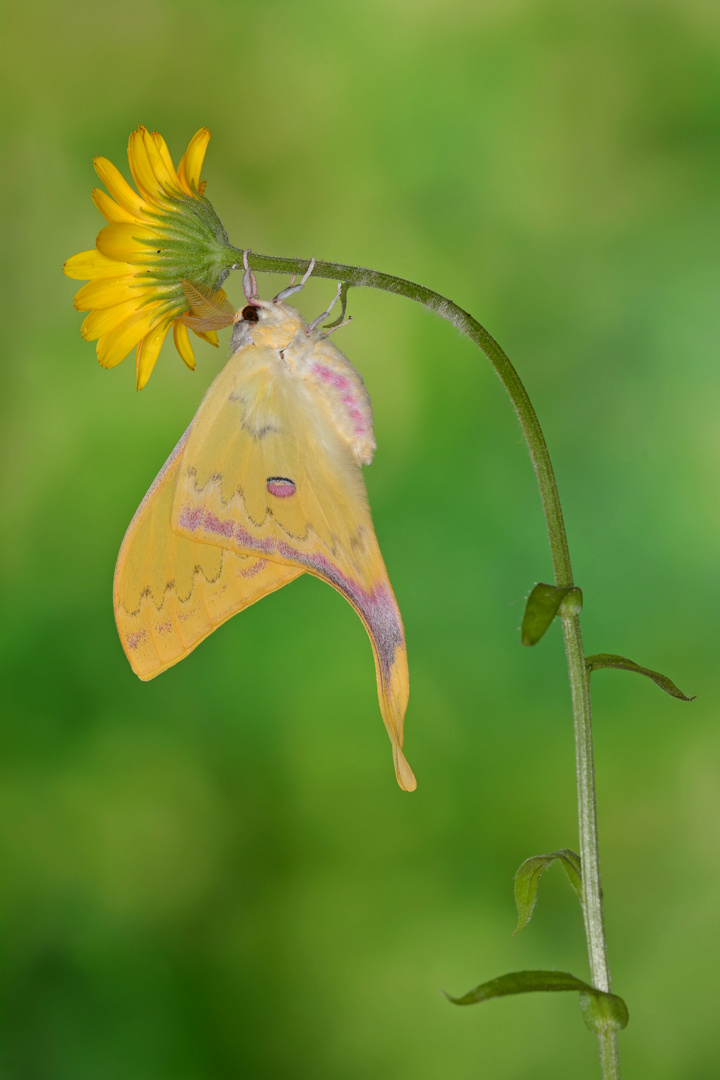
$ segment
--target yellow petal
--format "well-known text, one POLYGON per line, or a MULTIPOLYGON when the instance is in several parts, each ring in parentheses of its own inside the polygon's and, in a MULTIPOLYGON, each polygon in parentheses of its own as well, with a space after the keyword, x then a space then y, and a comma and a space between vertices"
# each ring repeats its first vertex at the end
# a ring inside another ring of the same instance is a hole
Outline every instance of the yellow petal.
POLYGON ((200 187, 200 174, 210 136, 209 130, 203 126, 192 138, 187 150, 183 156, 179 165, 178 174, 181 184, 186 192, 191 195, 196 195, 200 187))
POLYGON ((158 240, 158 233, 144 225, 137 223, 133 225, 127 224, 109 224, 102 229, 96 239, 97 248, 103 254, 118 260, 137 262, 142 261, 139 256, 145 256, 150 257, 157 248, 142 242, 142 238, 158 240))
POLYGON ((125 262, 110 258, 95 249, 76 254, 66 261, 63 267, 63 272, 70 278, 81 280, 119 276, 134 272, 135 267, 125 262))
POLYGON ((166 320, 157 327, 146 334, 137 346, 136 357, 136 368, 137 390, 141 390, 146 384, 151 374, 158 356, 160 349, 169 329, 169 322, 166 320))
POLYGON ((92 192, 92 200, 109 223, 136 223, 137 218, 125 208, 116 202, 108 195, 100 189, 95 188, 92 192))
POLYGON ((194 354, 190 342, 187 326, 175 320, 173 324, 173 336, 176 349, 187 367, 191 370, 195 370, 195 361, 194 354))
POLYGON ((152 203, 157 202, 157 197, 163 193, 150 164, 144 142, 144 136, 146 129, 141 125, 138 130, 130 133, 128 147, 128 158, 131 172, 140 193, 152 203))
MULTIPOLYGON (((138 308, 149 291, 143 287, 137 277, 129 275, 124 277, 112 278, 98 278, 83 286, 74 297, 74 307, 80 311, 89 311, 94 308, 106 308, 133 299, 138 308)), ((158 290, 152 290, 154 294, 158 290)))
POLYGON ((152 132, 152 138, 176 189, 180 186, 176 171, 173 164, 172 159, 164 139, 158 132, 152 132))
MULTIPOLYGON (((178 191, 179 183, 175 170, 170 159, 170 169, 168 169, 166 157, 160 151, 153 134, 146 131, 143 140, 149 162, 158 183, 163 191, 168 192, 178 191)), ((169 153, 166 148, 167 159, 169 159, 169 153)))
POLYGON ((114 367, 124 359, 127 355, 150 330, 155 322, 154 308, 148 306, 140 311, 136 311, 126 320, 113 328, 98 341, 97 350, 98 363, 107 368, 114 367))
POLYGON ((138 311, 138 304, 132 299, 106 308, 94 309, 84 320, 81 327, 81 335, 86 340, 94 340, 113 330, 138 311))
POLYGON ((219 343, 218 341, 217 332, 214 330, 205 331, 193 330, 196 335, 210 344, 217 347, 219 343))
POLYGON ((133 190, 119 171, 108 159, 98 155, 94 160, 94 167, 99 177, 115 200, 129 212, 137 217, 142 216, 149 208, 143 199, 133 190))

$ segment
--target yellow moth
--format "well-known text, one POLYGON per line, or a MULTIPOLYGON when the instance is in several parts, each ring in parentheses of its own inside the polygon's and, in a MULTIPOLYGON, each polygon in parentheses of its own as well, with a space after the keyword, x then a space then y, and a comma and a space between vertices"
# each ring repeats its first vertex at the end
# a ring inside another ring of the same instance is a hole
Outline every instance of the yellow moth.
POLYGON ((351 603, 366 627, 374 652, 380 708, 392 745, 397 781, 403 790, 414 790, 417 782, 402 752, 404 719, 408 698, 408 673, 403 625, 374 532, 360 465, 371 463, 375 445, 369 396, 358 371, 317 326, 326 313, 307 327, 299 312, 282 301, 301 286, 288 287, 272 302, 259 300, 247 287, 253 276, 245 272, 247 306, 236 315, 222 296, 190 282, 183 285, 192 310, 185 320, 195 329, 206 330, 234 322, 230 360, 210 387, 193 420, 155 480, 129 526, 118 557, 114 582, 114 608, 121 642, 136 675, 148 681, 182 659, 225 620, 305 572, 327 581, 351 603))

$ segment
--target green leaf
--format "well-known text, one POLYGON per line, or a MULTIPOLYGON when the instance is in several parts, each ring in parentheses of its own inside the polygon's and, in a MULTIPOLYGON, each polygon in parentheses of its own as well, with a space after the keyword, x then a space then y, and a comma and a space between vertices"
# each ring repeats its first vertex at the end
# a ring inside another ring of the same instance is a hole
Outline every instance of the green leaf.
POLYGON ((628 1024, 629 1014, 624 1001, 616 995, 600 991, 587 983, 566 972, 540 970, 509 973, 480 985, 458 999, 445 994, 450 1002, 457 1005, 469 1005, 484 1002, 492 998, 532 992, 579 991, 582 1015, 587 1026, 596 1034, 624 1028, 628 1024))
POLYGON ((629 1019, 628 1009, 623 999, 614 994, 598 991, 594 989, 580 991, 579 998, 580 1006, 583 1019, 589 1030, 598 1035, 605 1034, 623 1029, 627 1026, 629 1019))
POLYGON ((449 995, 445 995, 451 1003, 458 1005, 467 1005, 479 1003, 498 997, 531 992, 544 992, 572 990, 577 991, 591 989, 585 982, 566 972, 535 970, 509 973, 479 985, 461 997, 455 998, 449 995))
POLYGON ((530 857, 519 868, 515 877, 515 900, 518 913, 518 923, 514 934, 520 931, 530 920, 536 903, 539 880, 542 873, 553 861, 560 860, 582 907, 583 899, 582 895, 581 864, 580 857, 569 849, 563 849, 552 853, 530 857))
POLYGON ((585 659, 588 673, 601 668, 612 668, 629 671, 643 675, 649 678, 664 691, 675 698, 688 702, 694 700, 694 696, 690 697, 686 696, 668 677, 650 669, 645 668, 626 658, 615 654, 596 654, 585 659))
POLYGON ((521 640, 523 645, 531 646, 537 644, 542 638, 561 608, 570 605, 575 612, 579 612, 582 606, 582 591, 575 586, 563 587, 539 583, 533 587, 527 601, 521 628, 521 640))

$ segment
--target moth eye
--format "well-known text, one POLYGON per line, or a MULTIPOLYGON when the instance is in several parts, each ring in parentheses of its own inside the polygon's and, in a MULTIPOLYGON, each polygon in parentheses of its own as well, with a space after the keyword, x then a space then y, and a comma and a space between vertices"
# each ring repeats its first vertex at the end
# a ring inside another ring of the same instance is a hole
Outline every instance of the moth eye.
POLYGON ((296 491, 296 487, 294 483, 291 479, 284 477, 269 477, 266 484, 268 492, 278 498, 286 498, 294 495, 296 491))
POLYGON ((257 323, 259 320, 259 316, 258 309, 254 306, 250 305, 246 305, 241 312, 243 320, 257 323))

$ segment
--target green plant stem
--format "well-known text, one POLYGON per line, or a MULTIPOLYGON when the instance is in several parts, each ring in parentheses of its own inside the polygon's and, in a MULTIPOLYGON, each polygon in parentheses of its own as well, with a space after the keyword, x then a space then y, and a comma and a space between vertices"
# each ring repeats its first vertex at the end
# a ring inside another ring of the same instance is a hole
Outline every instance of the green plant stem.
MULTIPOLYGON (((571 690, 574 721, 579 822, 579 836, 582 872, 583 911, 592 983, 596 988, 608 992, 611 988, 604 923, 600 874, 591 717, 590 682, 585 662, 579 615, 571 612, 562 616, 563 629, 571 690)), ((598 1034, 600 1060, 604 1080, 619 1080, 620 1075, 616 1031, 604 1031, 598 1034)))
MULTIPOLYGON (((404 296, 415 301, 449 321, 473 340, 491 363, 510 397, 521 425, 537 477, 547 526, 556 584, 561 587, 574 585, 561 503, 547 445, 536 413, 519 375, 500 346, 481 324, 450 300, 416 283, 368 269, 317 261, 312 275, 330 278, 350 286, 368 286, 404 296)), ((574 718, 579 819, 579 841, 582 869, 583 909, 592 985, 603 991, 611 990, 603 916, 594 774, 589 676, 586 667, 578 612, 571 609, 561 614, 564 635, 574 718)), ((609 1031, 598 1035, 603 1080, 620 1080, 616 1033, 609 1031)), ((301 273, 308 267, 308 260, 286 259, 252 254, 248 260, 254 271, 301 273)))

